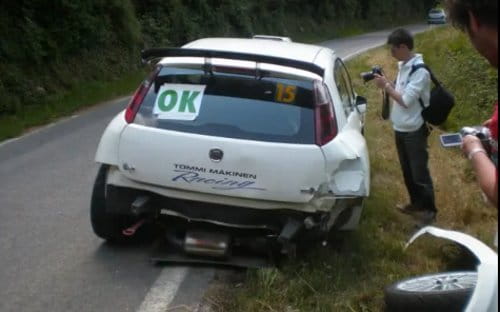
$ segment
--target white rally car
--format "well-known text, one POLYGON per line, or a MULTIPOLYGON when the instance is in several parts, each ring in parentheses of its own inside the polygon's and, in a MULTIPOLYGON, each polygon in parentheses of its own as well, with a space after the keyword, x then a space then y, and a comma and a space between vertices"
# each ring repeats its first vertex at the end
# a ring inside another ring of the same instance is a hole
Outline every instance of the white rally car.
POLYGON ((307 237, 323 240, 332 229, 355 229, 359 221, 363 199, 370 194, 370 166, 363 128, 366 100, 354 92, 348 71, 340 58, 329 48, 296 43, 270 36, 248 39, 226 38, 210 38, 194 41, 180 48, 158 48, 142 51, 143 61, 159 60, 151 75, 139 87, 126 109, 114 118, 103 133, 95 158, 102 165, 97 176, 91 202, 91 222, 95 233, 106 241, 126 240, 142 223, 154 220, 162 222, 167 229, 176 229, 176 239, 185 251, 195 254, 226 257, 233 246, 240 246, 247 236, 254 243, 261 239, 268 245, 273 244, 284 253, 290 253, 297 240, 307 237))

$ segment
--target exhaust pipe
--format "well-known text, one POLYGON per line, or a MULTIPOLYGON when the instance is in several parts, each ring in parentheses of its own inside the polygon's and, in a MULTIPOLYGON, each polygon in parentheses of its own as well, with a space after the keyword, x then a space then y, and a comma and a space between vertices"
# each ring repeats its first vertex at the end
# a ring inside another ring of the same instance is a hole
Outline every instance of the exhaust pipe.
POLYGON ((218 258, 227 258, 229 255, 230 238, 229 234, 204 231, 187 231, 184 241, 184 251, 188 254, 198 256, 202 256, 218 258))

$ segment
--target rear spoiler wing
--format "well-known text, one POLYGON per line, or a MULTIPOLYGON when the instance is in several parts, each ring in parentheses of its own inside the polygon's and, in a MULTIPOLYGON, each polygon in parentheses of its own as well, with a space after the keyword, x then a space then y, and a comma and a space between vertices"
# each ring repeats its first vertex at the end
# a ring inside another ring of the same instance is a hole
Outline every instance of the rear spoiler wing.
POLYGON ((211 50, 179 48, 152 48, 141 51, 141 58, 143 63, 148 63, 154 59, 166 57, 193 57, 216 58, 221 58, 237 60, 250 61, 290 67, 311 72, 323 77, 324 69, 317 65, 311 63, 284 58, 262 55, 234 52, 211 50))

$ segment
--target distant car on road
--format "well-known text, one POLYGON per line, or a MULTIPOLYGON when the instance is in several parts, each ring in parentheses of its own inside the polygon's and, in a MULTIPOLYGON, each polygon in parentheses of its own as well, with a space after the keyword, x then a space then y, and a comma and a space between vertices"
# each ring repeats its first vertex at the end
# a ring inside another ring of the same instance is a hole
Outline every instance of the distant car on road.
POLYGON ((297 240, 306 237, 322 240, 332 229, 356 229, 361 213, 363 200, 370 193, 370 169, 366 142, 362 132, 367 101, 353 90, 349 74, 343 62, 332 50, 320 46, 301 44, 264 36, 253 39, 223 38, 206 38, 189 43, 181 48, 158 48, 142 51, 143 62, 160 59, 149 77, 140 85, 127 108, 112 120, 102 135, 95 158, 101 165, 94 186, 91 204, 91 224, 96 235, 106 240, 117 241, 127 240, 144 221, 162 222, 167 229, 175 229, 175 241, 189 254, 228 258, 232 247, 243 245, 246 238, 251 237, 252 244, 263 241, 265 246, 275 246, 281 253, 292 254, 297 240))
POLYGON ((434 8, 436 9, 431 9, 428 14, 427 20, 428 24, 446 24, 447 22, 447 18, 446 13, 444 9, 434 8))

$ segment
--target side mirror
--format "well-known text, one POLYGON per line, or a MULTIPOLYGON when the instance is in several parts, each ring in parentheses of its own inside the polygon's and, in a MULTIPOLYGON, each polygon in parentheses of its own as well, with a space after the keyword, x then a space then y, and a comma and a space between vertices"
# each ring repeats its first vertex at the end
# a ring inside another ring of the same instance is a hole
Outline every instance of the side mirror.
POLYGON ((358 95, 357 97, 356 95, 356 108, 360 114, 365 114, 367 109, 367 99, 363 97, 358 95))

